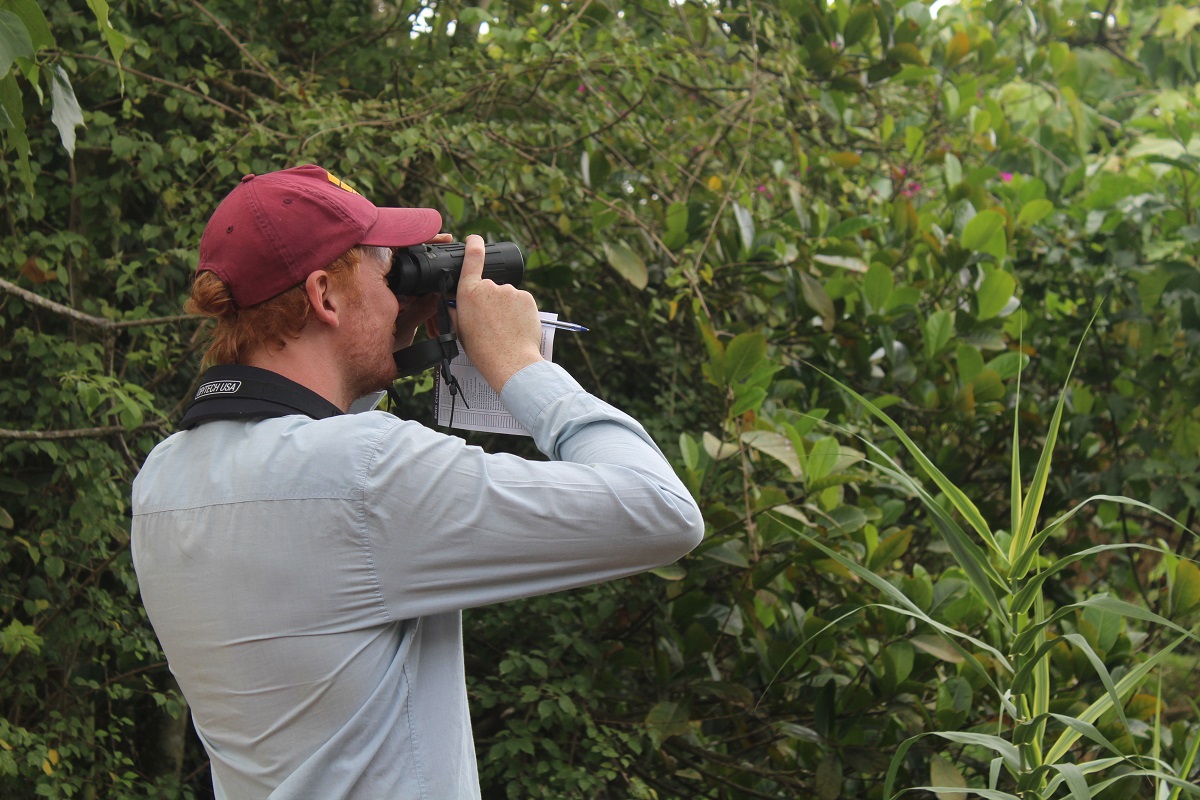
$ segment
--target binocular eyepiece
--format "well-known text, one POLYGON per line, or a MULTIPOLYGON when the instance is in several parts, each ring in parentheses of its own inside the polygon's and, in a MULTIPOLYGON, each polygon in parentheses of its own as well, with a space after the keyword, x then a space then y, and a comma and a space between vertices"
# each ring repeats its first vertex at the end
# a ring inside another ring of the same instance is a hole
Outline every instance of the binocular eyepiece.
MULTIPOLYGON (((464 259, 466 246, 462 243, 419 245, 395 250, 388 279, 393 294, 415 296, 443 291, 452 292, 457 286, 464 259), (442 287, 442 273, 449 273, 449 286, 442 287)), ((485 245, 485 260, 482 278, 491 280, 498 284, 519 285, 523 277, 524 258, 519 246, 511 241, 485 245)))

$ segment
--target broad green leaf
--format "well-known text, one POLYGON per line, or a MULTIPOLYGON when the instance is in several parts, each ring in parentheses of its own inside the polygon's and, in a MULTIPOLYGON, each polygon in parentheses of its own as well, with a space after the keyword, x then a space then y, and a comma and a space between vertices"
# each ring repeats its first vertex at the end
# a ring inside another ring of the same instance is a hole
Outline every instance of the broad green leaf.
POLYGON ((868 264, 858 257, 817 254, 812 257, 814 261, 831 266, 849 270, 855 272, 867 272, 868 264))
POLYGON ((10 513, 2 507, 0 507, 0 529, 12 529, 15 523, 10 513))
POLYGON ((127 45, 127 39, 113 27, 109 19, 109 3, 105 0, 86 0, 96 19, 99 30, 104 37, 115 62, 119 64, 127 45))
POLYGON ((971 45, 970 40, 966 33, 960 30, 955 32, 950 41, 946 46, 945 59, 947 66, 953 66, 963 59, 970 51, 971 45))
POLYGON ((944 173, 946 188, 952 190, 962 182, 962 166, 960 160, 952 153, 948 152, 945 156, 944 161, 944 173))
POLYGON ((914 125, 905 128, 905 136, 906 150, 911 157, 917 158, 924 149, 925 133, 921 127, 914 125))
POLYGON ((877 313, 887 308, 887 303, 892 293, 894 286, 894 279, 891 267, 881 262, 875 262, 869 268, 864 279, 863 289, 865 298, 870 310, 877 313))
POLYGON ((52 121, 58 129, 63 146, 69 156, 74 157, 76 137, 75 128, 84 124, 83 115, 66 72, 61 65, 55 65, 52 75, 51 86, 52 110, 52 121))
POLYGON ((896 559, 901 557, 907 550, 912 538, 912 528, 910 527, 895 532, 884 538, 869 556, 867 567, 875 571, 885 567, 896 559))
POLYGON ((959 664, 963 662, 963 657, 941 637, 924 634, 913 636, 910 640, 914 647, 926 653, 949 663, 959 664))
POLYGON ((652 707, 645 718, 645 724, 650 735, 656 746, 672 736, 685 736, 691 731, 691 727, 686 708, 675 702, 661 702, 652 707))
POLYGON ((49 556, 43 560, 44 567, 48 576, 53 579, 57 579, 61 578, 65 571, 65 564, 61 558, 54 556, 49 556))
POLYGON ((971 383, 982 370, 984 366, 982 356, 978 348, 972 345, 963 343, 956 346, 956 359, 958 366, 960 382, 964 384, 971 383))
POLYGON ((1171 601, 1170 605, 1172 616, 1178 616, 1186 614, 1200 606, 1200 568, 1193 561, 1181 559, 1176 565, 1175 572, 1170 594, 1171 601))
POLYGON ((739 451, 737 444, 729 442, 723 442, 719 439, 706 431, 702 437, 702 443, 707 454, 715 461, 721 461, 737 454, 739 451))
POLYGON ((1026 227, 1035 224, 1043 219, 1053 212, 1054 208, 1052 201, 1044 199, 1036 199, 1030 201, 1023 206, 1018 216, 1017 223, 1018 227, 1026 227))
POLYGON ((724 366, 726 383, 731 384, 745 379, 763 360, 766 354, 766 336, 760 333, 743 333, 735 337, 725 348, 724 366))
POLYGON ((748 446, 774 458, 784 464, 795 477, 801 477, 801 466, 791 439, 782 434, 771 431, 756 430, 747 432, 742 434, 742 441, 748 446))
POLYGON ((967 788, 967 782, 961 771, 944 756, 940 754, 934 754, 930 760, 930 784, 939 800, 948 800, 964 796, 966 792, 950 791, 939 791, 939 789, 963 789, 967 788))
POLYGON ((726 386, 725 353, 725 347, 716 335, 708 321, 697 315, 697 325, 707 350, 709 359, 707 366, 708 377, 717 387, 722 389, 726 386))
POLYGON ((1006 380, 1017 376, 1029 361, 1029 356, 1019 351, 1009 351, 987 362, 985 367, 996 372, 999 377, 1006 380))
POLYGON ((44 13, 35 0, 4 0, 3 5, 6 11, 10 11, 20 18, 29 36, 34 51, 55 47, 55 42, 44 13))
POLYGON ((695 470, 699 464, 701 452, 700 447, 693 437, 692 437, 685 432, 680 434, 680 447, 685 467, 690 470, 695 470))
POLYGON ((811 483, 827 476, 832 473, 837 462, 840 451, 840 444, 832 437, 823 437, 813 444, 809 451, 807 459, 808 472, 805 479, 811 483))
POLYGON ((864 216, 851 217, 840 222, 827 232, 828 238, 840 238, 853 236, 858 233, 871 227, 874 223, 870 217, 864 216))
POLYGON ((900 641, 888 646, 881 654, 885 669, 885 673, 888 677, 893 690, 906 680, 911 675, 915 658, 914 647, 910 642, 900 641))
POLYGON ((911 43, 899 43, 888 51, 887 57, 903 64, 909 64, 917 66, 925 66, 926 62, 919 49, 911 43))
POLYGON ((644 260, 624 242, 620 240, 606 240, 603 244, 603 249, 609 264, 623 277, 636 288, 645 289, 648 283, 648 272, 644 260))
POLYGON ((1014 278, 1008 273, 1001 269, 993 269, 987 271, 977 293, 978 307, 978 320, 986 320, 995 317, 1006 307, 1013 295, 1016 283, 1014 278))
POLYGON ((985 210, 978 213, 967 222, 962 235, 961 244, 965 249, 989 254, 1000 260, 1005 258, 1007 251, 1007 242, 1004 216, 993 210, 985 210))
POLYGON ((873 31, 876 19, 874 6, 870 4, 862 4, 855 7, 851 12, 842 31, 844 46, 849 47, 856 44, 873 31))
POLYGON ((841 763, 836 754, 832 753, 823 758, 817 766, 815 773, 816 800, 838 800, 842 795, 844 781, 841 763))
POLYGON ((443 193, 443 200, 447 213, 457 222, 461 223, 464 218, 465 206, 465 201, 463 197, 453 192, 448 191, 443 193))
POLYGON ((4 9, 0 9, 0 76, 6 75, 17 57, 32 58, 34 54, 34 49, 30 34, 21 18, 11 11, 4 9))
POLYGON ((701 555, 741 569, 749 568, 749 563, 741 549, 731 542, 727 542, 702 550, 701 555))
POLYGON ((815 311, 822 319, 827 330, 831 330, 835 322, 834 316, 835 312, 833 302, 820 282, 808 274, 801 274, 800 277, 802 294, 807 305, 815 311))
POLYGON ((650 570, 650 572, 661 579, 669 581, 676 581, 684 579, 687 575, 687 571, 679 562, 650 570))
POLYGON ((953 336, 955 323, 953 313, 943 310, 938 310, 930 315, 923 328, 925 351, 926 358, 933 361, 949 343, 953 336))
POLYGON ((733 404, 730 408, 729 417, 735 419, 749 412, 757 412, 767 397, 767 390, 759 386, 747 386, 743 384, 736 384, 734 388, 735 399, 733 404))

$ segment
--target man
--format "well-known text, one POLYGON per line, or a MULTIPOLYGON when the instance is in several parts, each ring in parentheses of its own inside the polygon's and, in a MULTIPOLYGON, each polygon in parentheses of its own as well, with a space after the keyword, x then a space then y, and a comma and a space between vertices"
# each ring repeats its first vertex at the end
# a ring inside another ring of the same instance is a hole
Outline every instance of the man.
POLYGON ((431 298, 396 298, 386 284, 392 248, 440 240, 440 214, 430 209, 377 208, 320 167, 308 166, 245 178, 217 208, 203 235, 190 308, 216 318, 209 370, 178 432, 154 449, 133 484, 133 554, 144 603, 210 759, 217 798, 373 798, 445 800, 480 797, 465 687, 461 609, 617 578, 671 562, 696 546, 704 530, 699 510, 639 423, 584 391, 560 367, 542 359, 536 303, 527 292, 482 279, 483 241, 469 236, 456 299, 455 327, 473 363, 552 462, 494 454, 384 412, 345 414, 355 398, 388 386, 397 377, 392 351, 407 344, 434 309, 431 298))

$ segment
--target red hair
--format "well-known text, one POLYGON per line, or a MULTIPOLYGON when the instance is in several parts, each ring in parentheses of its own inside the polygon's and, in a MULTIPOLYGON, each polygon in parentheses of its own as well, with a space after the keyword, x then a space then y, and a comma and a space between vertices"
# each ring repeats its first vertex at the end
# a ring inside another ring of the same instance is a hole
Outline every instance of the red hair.
MULTIPOLYGON (((196 275, 185 309, 187 313, 202 315, 216 321, 203 362, 204 366, 219 364, 243 364, 252 352, 263 346, 278 349, 286 347, 288 340, 299 338, 312 308, 304 284, 297 285, 270 299, 247 308, 238 308, 227 285, 211 271, 203 271, 196 275)), ((337 286, 355 274, 366 248, 354 247, 324 269, 337 286)))

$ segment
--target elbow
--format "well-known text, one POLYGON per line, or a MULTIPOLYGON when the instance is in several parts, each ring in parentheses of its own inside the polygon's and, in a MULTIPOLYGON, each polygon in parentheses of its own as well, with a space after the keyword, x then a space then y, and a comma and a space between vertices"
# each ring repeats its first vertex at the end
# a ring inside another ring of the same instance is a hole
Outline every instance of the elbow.
POLYGON ((689 496, 685 501, 678 504, 677 515, 670 526, 670 535, 662 537, 663 545, 660 557, 662 562, 655 566, 664 566, 685 556, 698 546, 704 538, 705 524, 703 516, 698 506, 689 496))

